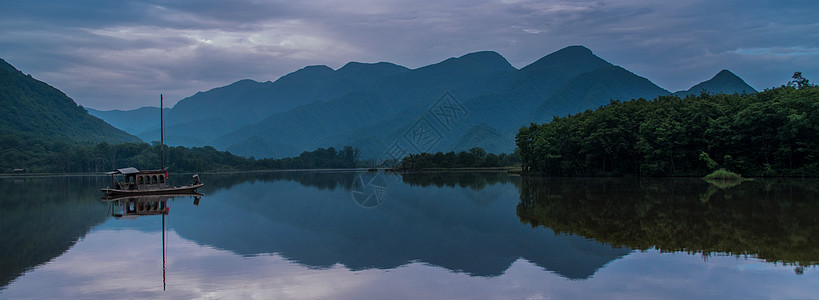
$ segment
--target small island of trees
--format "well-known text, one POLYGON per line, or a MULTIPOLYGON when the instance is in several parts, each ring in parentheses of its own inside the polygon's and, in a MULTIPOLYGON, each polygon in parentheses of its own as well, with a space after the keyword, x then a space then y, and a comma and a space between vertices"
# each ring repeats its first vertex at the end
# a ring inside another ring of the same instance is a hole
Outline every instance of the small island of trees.
POLYGON ((463 151, 456 153, 452 151, 446 153, 440 152, 433 154, 424 152, 417 154, 410 154, 402 159, 400 164, 395 168, 401 170, 417 170, 467 168, 481 168, 485 169, 492 168, 510 167, 520 162, 519 157, 516 153, 511 154, 501 153, 502 154, 487 153, 483 148, 477 147, 473 147, 467 151, 463 151))

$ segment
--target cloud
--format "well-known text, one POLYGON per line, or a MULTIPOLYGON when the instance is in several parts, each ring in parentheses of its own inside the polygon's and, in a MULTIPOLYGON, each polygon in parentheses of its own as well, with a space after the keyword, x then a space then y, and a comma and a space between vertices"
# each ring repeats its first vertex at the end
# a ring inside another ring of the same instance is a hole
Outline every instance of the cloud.
POLYGON ((734 71, 758 89, 778 85, 780 75, 799 67, 806 75, 819 73, 819 63, 809 61, 819 47, 819 23, 810 12, 819 9, 818 2, 749 3, 742 1, 557 1, 512 0, 488 1, 384 1, 366 0, 342 2, 323 0, 305 2, 265 1, 114 1, 88 0, 65 2, 22 1, 7 3, 0 13, 0 56, 24 71, 61 89, 81 104, 101 109, 128 108, 154 104, 157 93, 164 92, 171 101, 245 78, 263 81, 272 80, 307 65, 325 64, 337 69, 349 61, 375 62, 388 61, 414 68, 475 51, 494 49, 519 68, 565 46, 580 44, 591 48, 597 55, 671 90, 686 89, 726 68, 734 71), (753 58, 776 56, 776 66, 767 65, 770 61, 753 58))
POLYGON ((772 47, 768 48, 741 48, 732 52, 742 55, 761 56, 787 57, 794 56, 819 56, 819 48, 793 47, 772 47))

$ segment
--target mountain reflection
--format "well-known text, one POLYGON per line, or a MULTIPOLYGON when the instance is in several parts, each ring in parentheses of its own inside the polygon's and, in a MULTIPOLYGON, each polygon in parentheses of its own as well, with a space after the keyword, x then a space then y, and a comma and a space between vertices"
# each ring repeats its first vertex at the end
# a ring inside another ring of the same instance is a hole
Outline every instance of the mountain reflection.
MULTIPOLYGON (((96 253, 116 254, 125 252, 146 259, 139 263, 159 278, 159 262, 160 230, 176 238, 175 263, 169 264, 173 286, 186 283, 187 278, 220 271, 217 266, 226 262, 184 256, 196 247, 229 251, 226 256, 241 261, 255 261, 232 255, 284 258, 293 269, 389 270, 420 263, 475 277, 507 276, 517 260, 522 260, 567 279, 605 278, 613 273, 597 271, 636 249, 712 254, 753 255, 769 262, 794 264, 797 275, 817 264, 819 237, 819 180, 756 180, 735 185, 711 184, 698 179, 578 178, 523 179, 500 173, 421 173, 404 175, 345 171, 299 171, 214 174, 203 174, 207 184, 201 203, 198 198, 101 201, 99 187, 107 184, 106 177, 1 178, 0 226, 0 292, 20 288, 45 273, 53 272, 55 264, 96 253), (383 189, 378 206, 363 206, 355 200, 356 182, 376 182, 383 189), (179 257, 183 257, 195 269, 186 269, 179 257), (148 243, 130 241, 136 234, 148 243)), ((89 275, 106 266, 90 259, 67 269, 83 268, 89 275)), ((75 282, 64 281, 58 271, 46 285, 59 281, 63 286, 95 284, 83 277, 75 282)), ((622 271, 625 265, 643 269, 640 260, 627 259, 608 269, 622 271)), ((709 260, 705 268, 725 269, 709 260)))
POLYGON ((526 179, 522 181, 517 212, 523 222, 536 226, 542 226, 558 232, 581 235, 607 244, 638 249, 658 249, 665 252, 682 251, 707 255, 722 253, 734 255, 752 255, 770 262, 794 264, 801 266, 815 265, 819 260, 819 222, 819 181, 791 179, 759 179, 735 185, 713 185, 698 179, 667 179, 595 178, 579 179, 551 178, 547 179, 526 179))
MULTIPOLYGON (((331 190, 341 189, 349 191, 354 182, 362 173, 358 171, 341 171, 330 170, 326 171, 273 171, 243 172, 216 174, 208 177, 208 185, 211 191, 216 191, 232 187, 232 186, 248 182, 264 182, 287 181, 296 182, 306 187, 313 187, 323 190, 331 190)), ((513 183, 512 179, 505 172, 432 172, 401 174, 397 173, 369 172, 370 175, 374 175, 391 178, 395 181, 399 181, 414 186, 456 187, 480 190, 489 185, 513 183)))
POLYGON ((57 177, 45 178, 27 177, 25 178, 0 178, 0 189, 3 193, 0 203, 0 288, 4 287, 15 278, 31 268, 43 264, 60 255, 71 247, 93 227, 103 222, 107 217, 106 206, 99 201, 99 187, 105 185, 106 181, 104 177, 57 177))
POLYGON ((375 209, 363 209, 353 201, 349 190, 340 188, 352 183, 358 173, 347 172, 334 174, 302 174, 282 172, 259 180, 241 181, 209 178, 209 182, 230 182, 230 187, 213 192, 203 191, 207 196, 207 203, 194 210, 178 210, 173 213, 173 228, 182 238, 247 256, 275 253, 297 263, 313 268, 328 268, 339 263, 352 270, 376 269, 391 269, 414 262, 422 262, 477 276, 499 276, 515 261, 522 258, 567 278, 578 279, 588 278, 607 263, 628 253, 629 249, 611 247, 577 236, 553 234, 550 230, 534 229, 521 224, 514 212, 518 197, 517 190, 506 174, 454 176, 446 179, 435 173, 424 179, 425 174, 415 174, 401 178, 396 175, 378 173, 384 176, 389 199, 375 209), (434 183, 443 181, 442 188, 434 183), (322 183, 309 182, 313 178, 322 183), (411 182, 429 183, 416 185, 411 182))
POLYGON ((207 185, 199 190, 206 193, 230 188, 236 185, 245 183, 287 181, 297 182, 303 186, 316 188, 322 190, 330 190, 343 189, 349 191, 358 173, 354 171, 260 171, 256 172, 238 172, 215 174, 207 174, 207 185))

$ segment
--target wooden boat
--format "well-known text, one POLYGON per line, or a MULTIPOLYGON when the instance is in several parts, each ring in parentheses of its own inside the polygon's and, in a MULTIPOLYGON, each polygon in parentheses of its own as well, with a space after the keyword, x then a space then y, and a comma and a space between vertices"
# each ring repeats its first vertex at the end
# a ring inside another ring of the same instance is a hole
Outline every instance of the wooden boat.
POLYGON ((111 177, 110 187, 100 189, 108 197, 132 196, 147 195, 166 195, 189 194, 195 193, 198 188, 204 185, 199 179, 198 174, 193 175, 193 182, 186 185, 178 186, 168 186, 167 181, 169 174, 164 165, 164 123, 162 115, 162 96, 160 97, 161 141, 161 169, 155 170, 146 170, 140 171, 133 167, 123 168, 105 173, 111 177), (125 181, 120 181, 123 177, 125 181))
POLYGON ((167 185, 168 171, 163 169, 157 170, 146 170, 140 171, 133 167, 129 167, 105 173, 111 177, 110 187, 100 189, 107 197, 126 196, 149 195, 161 195, 190 194, 195 193, 196 189, 205 185, 199 181, 198 173, 192 176, 193 182, 186 185, 176 186, 167 185))

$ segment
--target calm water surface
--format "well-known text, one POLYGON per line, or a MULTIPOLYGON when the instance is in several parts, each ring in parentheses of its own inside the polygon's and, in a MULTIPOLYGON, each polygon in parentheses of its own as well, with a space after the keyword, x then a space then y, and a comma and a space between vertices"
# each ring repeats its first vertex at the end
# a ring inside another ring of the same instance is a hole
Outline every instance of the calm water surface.
POLYGON ((737 185, 708 183, 698 179, 523 179, 500 173, 442 173, 398 175, 347 171, 202 174, 204 196, 126 201, 102 201, 99 189, 107 184, 105 177, 0 178, 0 235, 0 298, 395 298, 764 298, 815 299, 819 292, 819 180, 755 180, 737 185))

